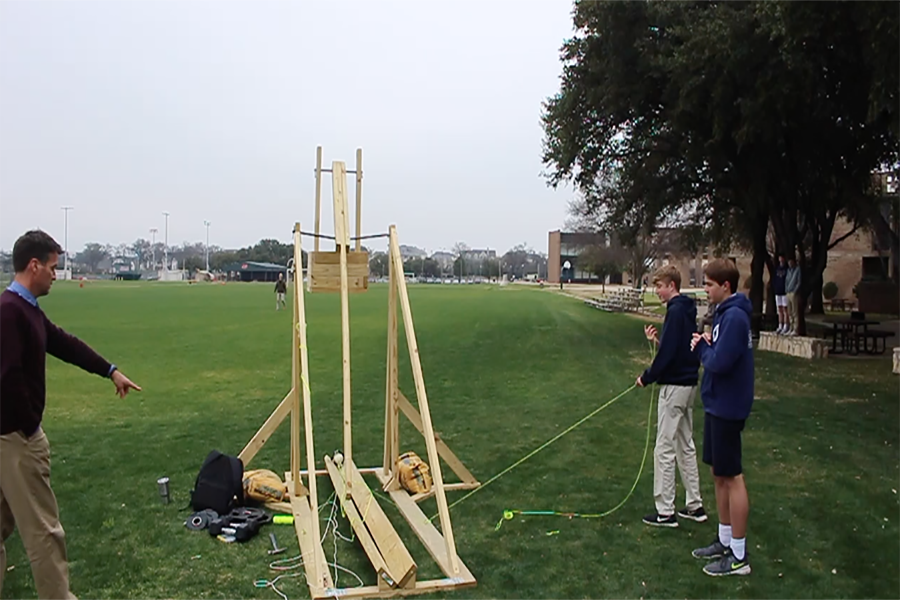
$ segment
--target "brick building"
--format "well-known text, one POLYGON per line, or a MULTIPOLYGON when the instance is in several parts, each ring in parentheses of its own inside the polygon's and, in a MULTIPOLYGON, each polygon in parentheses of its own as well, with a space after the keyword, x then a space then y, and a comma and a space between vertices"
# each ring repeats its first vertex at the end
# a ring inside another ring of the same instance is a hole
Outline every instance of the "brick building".
MULTIPOLYGON (((863 277, 877 279, 897 269, 897 265, 891 264, 889 246, 885 240, 878 240, 869 229, 859 229, 829 251, 827 266, 823 274, 823 282, 833 282, 838 286, 837 298, 853 299, 853 288, 863 277)), ((570 278, 564 279, 575 283, 601 283, 596 276, 579 268, 577 257, 586 246, 599 243, 601 239, 601 234, 564 232, 558 231, 549 231, 548 258, 548 282, 558 283, 563 275, 563 265, 568 260, 571 266, 570 278)), ((676 266, 681 274, 683 287, 703 287, 703 269, 711 258, 707 251, 694 255, 669 253, 648 271, 648 279, 654 268, 671 264, 676 266)), ((741 275, 739 291, 748 293, 752 254, 736 250, 727 256, 736 262, 741 275)), ((831 240, 838 240, 852 230, 853 224, 839 217, 835 224, 831 240)), ((633 284, 629 273, 625 270, 620 277, 611 277, 609 283, 633 284)), ((764 280, 768 282, 768 271, 764 275, 764 280)))

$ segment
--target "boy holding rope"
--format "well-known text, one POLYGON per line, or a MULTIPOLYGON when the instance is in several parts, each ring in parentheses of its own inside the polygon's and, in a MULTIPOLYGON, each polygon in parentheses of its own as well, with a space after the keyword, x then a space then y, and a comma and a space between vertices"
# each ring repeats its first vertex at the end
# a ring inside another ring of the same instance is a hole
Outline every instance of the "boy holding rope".
POLYGON ((697 389, 699 362, 690 347, 691 336, 696 332, 697 311, 693 300, 680 294, 681 276, 676 267, 669 265, 656 270, 653 279, 657 295, 668 308, 659 340, 655 326, 647 325, 645 331, 646 338, 659 346, 652 364, 635 382, 640 387, 657 382, 661 384, 658 405, 658 428, 654 457, 654 497, 657 511, 644 517, 643 522, 651 526, 678 527, 675 509, 676 487, 676 462, 685 488, 687 506, 676 513, 680 517, 699 522, 707 521, 699 488, 699 477, 692 429, 694 401, 697 389))

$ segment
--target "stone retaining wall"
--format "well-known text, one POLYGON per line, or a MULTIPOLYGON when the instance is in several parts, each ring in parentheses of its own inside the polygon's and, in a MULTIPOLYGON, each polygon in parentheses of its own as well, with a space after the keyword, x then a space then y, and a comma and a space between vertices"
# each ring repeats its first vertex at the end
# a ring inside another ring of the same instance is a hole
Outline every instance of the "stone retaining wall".
POLYGON ((826 340, 811 337, 778 335, 772 332, 760 332, 758 348, 762 350, 776 352, 809 359, 817 359, 828 358, 828 347, 826 340))

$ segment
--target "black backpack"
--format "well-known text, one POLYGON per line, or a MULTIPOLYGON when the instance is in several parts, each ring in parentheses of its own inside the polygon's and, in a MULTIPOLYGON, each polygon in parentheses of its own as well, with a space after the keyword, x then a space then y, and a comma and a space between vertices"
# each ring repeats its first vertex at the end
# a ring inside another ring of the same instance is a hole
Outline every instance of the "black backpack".
POLYGON ((205 459, 196 478, 194 488, 191 492, 191 507, 196 511, 211 509, 221 515, 226 514, 234 508, 244 505, 244 498, 242 482, 243 476, 243 463, 237 458, 213 450, 205 459))

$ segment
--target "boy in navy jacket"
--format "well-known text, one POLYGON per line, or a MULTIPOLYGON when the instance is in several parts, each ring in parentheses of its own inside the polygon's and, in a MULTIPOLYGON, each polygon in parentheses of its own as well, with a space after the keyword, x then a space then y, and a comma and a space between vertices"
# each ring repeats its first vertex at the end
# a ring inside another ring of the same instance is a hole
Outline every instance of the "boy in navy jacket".
POLYGON ((695 558, 715 560, 704 567, 704 572, 714 576, 750 574, 751 570, 746 548, 746 533, 749 508, 748 496, 742 472, 741 453, 741 433, 751 410, 754 393, 754 364, 750 324, 752 311, 751 303, 745 295, 734 293, 740 277, 738 269, 732 261, 722 258, 711 261, 705 268, 705 287, 710 301, 717 304, 711 333, 693 334, 691 348, 698 353, 704 372, 701 388, 701 396, 705 411, 703 461, 710 465, 715 482, 715 490, 720 523, 718 537, 710 546, 696 549, 692 553, 695 558))
POLYGON ((675 511, 676 485, 676 463, 681 474, 686 496, 686 506, 677 513, 680 517, 700 522, 707 521, 707 516, 702 505, 696 454, 693 438, 693 409, 697 388, 699 365, 698 357, 691 351, 690 342, 696 330, 697 310, 693 300, 680 294, 681 276, 676 267, 670 265, 658 269, 653 277, 656 293, 667 308, 660 339, 657 339, 657 329, 651 325, 645 326, 645 334, 648 340, 660 346, 651 365, 635 382, 640 387, 658 382, 660 386, 658 406, 658 425, 654 459, 654 497, 657 511, 644 517, 643 522, 651 526, 678 527, 675 511))

